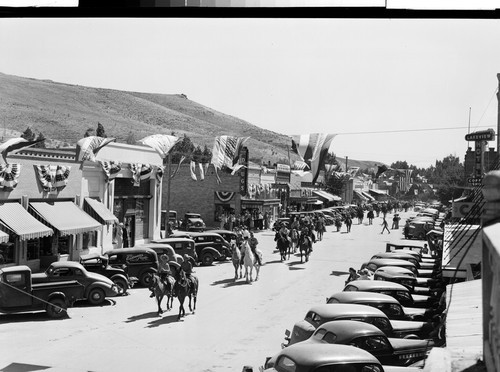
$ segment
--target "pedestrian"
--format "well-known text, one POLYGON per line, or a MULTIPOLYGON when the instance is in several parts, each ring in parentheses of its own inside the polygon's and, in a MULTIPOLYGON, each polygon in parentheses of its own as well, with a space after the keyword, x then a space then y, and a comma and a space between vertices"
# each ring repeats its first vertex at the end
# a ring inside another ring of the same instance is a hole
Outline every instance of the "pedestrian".
POLYGON ((369 225, 372 225, 374 217, 374 213, 373 210, 369 210, 367 214, 367 216, 369 221, 369 225))
POLYGON ((372 276, 371 272, 368 269, 364 268, 366 269, 359 270, 358 273, 359 275, 358 280, 372 280, 372 276))
POLYGON ((388 229, 388 224, 386 219, 384 215, 382 224, 383 228, 381 234, 383 234, 384 230, 387 230, 390 235, 389 227, 388 229))
POLYGON ((116 243, 116 248, 123 248, 123 231, 124 227, 123 223, 120 222, 116 228, 116 233, 115 237, 116 243))
POLYGON ((407 220, 403 229, 404 238, 407 239, 409 239, 409 227, 410 225, 408 220, 407 220))
POLYGON ((347 227, 347 233, 349 233, 351 231, 352 221, 351 217, 348 214, 345 219, 346 229, 347 227))
POLYGON ((345 282, 345 286, 346 285, 350 282, 358 279, 359 277, 359 276, 354 268, 350 267, 349 270, 349 276, 345 282))
POLYGON ((130 238, 129 231, 128 226, 129 228, 128 222, 124 227, 122 223, 121 226, 122 226, 123 242, 123 247, 126 248, 130 246, 130 238))

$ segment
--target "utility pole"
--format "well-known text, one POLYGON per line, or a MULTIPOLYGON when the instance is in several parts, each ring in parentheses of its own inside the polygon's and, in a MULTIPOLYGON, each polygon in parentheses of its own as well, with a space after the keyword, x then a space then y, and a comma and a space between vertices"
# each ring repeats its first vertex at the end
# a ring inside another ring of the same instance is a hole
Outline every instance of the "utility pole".
POLYGON ((165 227, 165 231, 166 237, 169 237, 169 220, 170 212, 169 214, 170 208, 170 200, 171 178, 171 170, 172 156, 170 151, 167 157, 167 191, 166 206, 165 227))

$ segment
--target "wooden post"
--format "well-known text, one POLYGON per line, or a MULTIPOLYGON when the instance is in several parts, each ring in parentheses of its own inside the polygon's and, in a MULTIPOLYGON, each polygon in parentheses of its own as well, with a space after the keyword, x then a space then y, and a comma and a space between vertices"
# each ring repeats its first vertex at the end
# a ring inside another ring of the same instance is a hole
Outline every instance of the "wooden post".
MULTIPOLYGON (((167 190, 166 207, 165 228, 165 234, 167 238, 169 235, 168 231, 169 221, 170 202, 171 174, 171 169, 172 157, 171 153, 169 153, 167 159, 167 190)), ((160 212, 160 218, 161 220, 161 210, 160 212)), ((161 221, 160 220, 160 225, 161 225, 161 221)))

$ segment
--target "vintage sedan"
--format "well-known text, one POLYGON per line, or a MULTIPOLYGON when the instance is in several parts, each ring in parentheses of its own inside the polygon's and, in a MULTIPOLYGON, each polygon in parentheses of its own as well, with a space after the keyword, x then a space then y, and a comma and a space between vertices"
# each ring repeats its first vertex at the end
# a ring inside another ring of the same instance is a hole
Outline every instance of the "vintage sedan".
POLYGON ((131 248, 122 248, 110 250, 103 254, 109 258, 109 264, 114 267, 120 267, 127 271, 129 275, 133 276, 138 278, 141 285, 146 287, 149 286, 152 276, 152 274, 158 271, 158 257, 155 251, 148 248, 135 247, 131 248))
POLYGON ((432 295, 432 289, 431 291, 432 282, 429 281, 428 278, 416 278, 413 272, 403 267, 391 266, 386 266, 380 268, 376 270, 373 276, 374 280, 390 281, 398 283, 404 285, 409 288, 412 293, 424 295, 432 295))
POLYGON ((401 305, 410 307, 423 308, 430 308, 437 300, 431 296, 412 294, 408 287, 395 282, 378 280, 356 280, 348 283, 342 291, 360 291, 382 293, 393 297, 398 300, 401 305))
POLYGON ((264 368, 264 372, 374 372, 416 372, 421 370, 409 367, 383 366, 373 355, 364 350, 353 346, 324 343, 320 344, 300 343, 282 350, 274 356, 266 361, 264 368))
POLYGON ((351 291, 349 292, 339 292, 332 295, 327 299, 327 304, 333 304, 346 303, 366 305, 374 307, 379 309, 387 315, 390 320, 423 320, 426 309, 419 308, 403 307, 394 297, 380 293, 357 291, 355 292, 351 291))
POLYGON ((111 279, 117 286, 120 294, 126 294, 128 290, 134 286, 138 282, 138 278, 134 277, 129 277, 127 273, 124 269, 110 266, 108 261, 108 257, 95 253, 85 255, 80 256, 80 263, 89 271, 103 275, 111 279))
POLYGON ((406 260, 398 259, 389 259, 385 258, 383 259, 372 259, 367 262, 362 264, 361 269, 366 268, 371 271, 374 272, 381 267, 388 266, 393 266, 402 267, 408 269, 413 272, 415 276, 429 278, 434 274, 434 270, 419 270, 416 265, 406 260))
POLYGON ((186 213, 181 223, 180 229, 186 231, 197 231, 202 232, 206 230, 206 226, 205 223, 200 214, 196 213, 186 213))
POLYGON ((237 234, 234 232, 229 230, 225 230, 218 229, 214 230, 207 230, 207 232, 214 233, 218 234, 224 238, 224 240, 228 242, 229 244, 231 241, 232 240, 237 240, 237 234))
POLYGON ((400 259, 408 261, 412 263, 416 266, 417 270, 432 270, 436 269, 439 265, 439 263, 431 263, 421 262, 418 256, 408 252, 401 251, 391 252, 380 252, 372 256, 370 260, 377 259, 400 259))
POLYGON ((329 321, 338 320, 353 320, 365 322, 375 325, 389 337, 413 337, 416 333, 421 332, 424 322, 391 320, 380 310, 371 306, 355 304, 324 304, 314 306, 307 312, 304 319, 294 324, 292 332, 285 330, 285 342, 280 346, 285 347, 307 339, 313 334, 317 327, 329 321))
POLYGON ((34 284, 39 283, 58 282, 71 280, 75 280, 84 286, 84 299, 86 299, 93 305, 98 305, 104 302, 106 297, 113 297, 118 295, 119 293, 118 287, 108 278, 102 275, 88 271, 79 263, 71 261, 63 262, 59 261, 51 264, 45 272, 33 274, 32 279, 34 284))
POLYGON ((422 340, 393 338, 389 338, 379 329, 371 324, 362 322, 347 320, 338 320, 325 323, 318 328, 308 340, 303 341, 303 343, 321 344, 325 343, 351 345, 365 350, 372 354, 383 364, 389 365, 408 366, 420 360, 425 359, 434 345, 433 340, 422 340))
POLYGON ((191 238, 175 237, 170 237, 168 238, 150 241, 152 242, 146 246, 155 251, 159 257, 163 254, 170 255, 173 249, 174 254, 178 255, 182 257, 186 254, 192 257, 196 260, 199 260, 195 248, 195 242, 191 238))

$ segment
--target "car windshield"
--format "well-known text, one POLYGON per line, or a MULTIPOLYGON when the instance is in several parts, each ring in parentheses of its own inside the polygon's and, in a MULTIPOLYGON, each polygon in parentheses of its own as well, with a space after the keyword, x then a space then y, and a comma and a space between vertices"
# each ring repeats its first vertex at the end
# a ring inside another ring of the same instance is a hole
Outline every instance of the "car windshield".
POLYGON ((400 316, 405 315, 401 306, 397 304, 381 304, 377 306, 377 307, 387 315, 390 316, 400 316))
POLYGON ((377 317, 373 317, 375 318, 368 318, 367 321, 368 322, 372 324, 381 330, 385 333, 386 333, 390 332, 392 328, 390 322, 387 318, 377 317))
POLYGON ((341 363, 333 365, 326 365, 318 367, 313 370, 315 372, 384 372, 380 365, 369 363, 370 364, 364 363, 360 364, 360 363, 355 364, 353 363, 341 363))
POLYGON ((314 334, 313 337, 314 339, 323 341, 327 343, 334 344, 337 338, 337 337, 334 333, 330 332, 323 328, 319 328, 314 334))
POLYGON ((296 364, 293 360, 286 356, 283 356, 277 360, 276 369, 280 371, 287 372, 295 372, 297 368, 296 364))
POLYGON ((317 314, 313 312, 311 312, 307 314, 305 320, 307 320, 313 324, 317 326, 323 323, 322 320, 322 318, 317 314))
POLYGON ((403 291, 397 291, 396 294, 396 298, 397 296, 398 300, 412 300, 412 298, 409 292, 403 291))
POLYGON ((352 285, 348 285, 344 290, 345 291, 358 291, 358 288, 352 285))
POLYGON ((370 352, 375 351, 390 350, 390 346, 389 342, 386 337, 382 336, 370 336, 366 337, 361 337, 354 340, 350 345, 366 350, 370 352))

